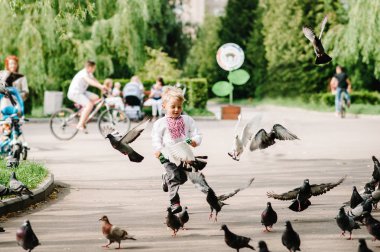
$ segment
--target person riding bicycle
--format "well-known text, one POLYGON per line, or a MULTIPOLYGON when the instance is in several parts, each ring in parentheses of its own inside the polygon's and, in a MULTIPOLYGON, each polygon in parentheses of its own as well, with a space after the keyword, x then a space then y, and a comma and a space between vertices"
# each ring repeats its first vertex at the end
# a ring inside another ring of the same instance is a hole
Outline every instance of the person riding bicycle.
POLYGON ((331 85, 332 87, 336 87, 335 102, 335 106, 336 114, 338 117, 341 109, 340 103, 342 94, 345 96, 347 103, 347 107, 351 106, 350 105, 350 97, 349 93, 351 90, 351 83, 349 79, 347 74, 343 71, 343 67, 337 65, 336 69, 336 73, 333 77, 331 81, 331 85))
POLYGON ((85 63, 85 67, 76 74, 71 82, 67 95, 68 99, 84 107, 83 108, 80 119, 77 125, 77 129, 87 133, 86 128, 86 123, 87 119, 93 108, 95 103, 99 98, 99 96, 91 92, 87 91, 88 85, 93 86, 103 91, 107 91, 107 87, 99 83, 93 74, 96 69, 96 63, 89 60, 85 63))

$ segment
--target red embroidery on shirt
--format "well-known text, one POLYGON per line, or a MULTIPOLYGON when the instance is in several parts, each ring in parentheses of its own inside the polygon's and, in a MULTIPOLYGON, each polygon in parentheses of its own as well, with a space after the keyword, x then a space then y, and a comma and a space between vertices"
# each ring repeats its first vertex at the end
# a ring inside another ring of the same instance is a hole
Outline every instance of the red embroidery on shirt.
POLYGON ((172 139, 174 140, 175 139, 181 138, 186 136, 185 133, 185 126, 184 121, 182 116, 180 116, 176 118, 169 117, 165 117, 167 118, 168 129, 172 139))

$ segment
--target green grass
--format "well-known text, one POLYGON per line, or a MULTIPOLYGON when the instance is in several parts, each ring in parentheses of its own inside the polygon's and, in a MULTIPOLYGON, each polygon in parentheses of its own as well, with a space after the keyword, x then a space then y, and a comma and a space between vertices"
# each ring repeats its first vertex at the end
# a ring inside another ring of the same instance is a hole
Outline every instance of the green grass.
MULTIPOLYGON (((329 106, 325 104, 308 103, 304 101, 300 98, 266 98, 261 100, 251 99, 235 99, 233 104, 243 106, 272 105, 301 108, 311 110, 326 112, 334 112, 335 110, 334 106, 329 106)), ((360 104, 352 104, 350 108, 348 109, 348 113, 355 114, 363 114, 380 115, 380 105, 360 104)), ((228 103, 228 98, 214 98, 210 101, 213 101, 219 103, 228 103)))
POLYGON ((21 181, 31 189, 37 188, 40 183, 47 177, 48 173, 47 169, 41 164, 36 162, 30 161, 21 161, 19 167, 14 169, 6 168, 6 160, 0 160, 0 184, 8 186, 10 176, 13 170, 14 172, 15 170, 17 179, 21 181))
POLYGON ((26 118, 47 118, 51 117, 49 115, 45 115, 43 112, 43 106, 33 106, 30 114, 26 114, 26 118))
POLYGON ((193 116, 215 116, 213 115, 215 114, 210 111, 206 109, 202 109, 192 108, 190 109, 185 109, 185 111, 188 115, 193 116))

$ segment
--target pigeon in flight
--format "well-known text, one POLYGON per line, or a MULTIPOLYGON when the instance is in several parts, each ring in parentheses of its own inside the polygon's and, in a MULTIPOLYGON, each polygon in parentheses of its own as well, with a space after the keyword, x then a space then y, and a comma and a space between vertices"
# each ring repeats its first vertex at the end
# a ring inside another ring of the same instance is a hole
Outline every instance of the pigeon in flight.
POLYGON ((181 222, 178 216, 172 213, 171 207, 168 207, 167 210, 166 223, 167 227, 169 227, 173 232, 172 236, 175 237, 178 231, 181 227, 181 222))
POLYGON ((288 207, 293 211, 300 212, 308 208, 312 203, 308 200, 313 196, 318 196, 328 192, 335 187, 339 185, 344 181, 346 177, 344 177, 335 183, 330 183, 316 184, 310 185, 308 179, 305 179, 303 185, 288 192, 281 194, 276 194, 273 192, 268 192, 267 195, 270 198, 281 200, 294 200, 292 204, 288 207))
POLYGON ((33 198, 33 192, 30 191, 28 187, 21 182, 22 181, 17 180, 15 172, 12 172, 9 183, 9 188, 11 192, 20 196, 24 194, 30 195, 28 196, 31 198, 33 198))
POLYGON ((188 172, 187 175, 191 182, 201 191, 207 195, 206 200, 210 206, 211 211, 208 219, 212 219, 214 209, 216 212, 214 221, 216 222, 218 213, 219 213, 224 205, 227 205, 224 201, 231 197, 232 197, 242 190, 243 190, 249 187, 252 183, 254 179, 255 178, 251 178, 248 183, 248 184, 242 187, 237 189, 230 193, 217 196, 213 189, 209 186, 203 174, 199 172, 188 172))
POLYGON ((300 245, 301 243, 300 238, 297 232, 295 232, 292 226, 290 221, 286 221, 286 228, 282 235, 282 243, 290 252, 301 251, 300 249, 300 245))
POLYGON ((305 36, 313 45, 316 56, 316 59, 315 64, 319 65, 320 64, 324 64, 329 62, 333 59, 328 55, 326 54, 321 41, 322 34, 324 29, 327 22, 327 16, 325 16, 322 22, 321 27, 321 31, 319 37, 317 37, 313 30, 311 28, 304 26, 302 30, 305 36))
POLYGON ((237 125, 236 123, 235 130, 235 135, 231 152, 228 152, 228 155, 232 157, 233 160, 239 161, 240 159, 241 154, 243 153, 244 149, 251 140, 255 132, 258 128, 261 120, 261 115, 257 115, 250 120, 244 127, 239 137, 237 130, 238 127, 241 122, 241 115, 239 115, 237 125))
POLYGON ((365 239, 359 239, 359 245, 358 252, 373 252, 372 250, 368 248, 366 243, 365 239))
POLYGON ((267 206, 265 210, 262 212, 261 217, 261 222, 265 227, 264 233, 265 232, 269 232, 271 231, 267 228, 270 227, 272 230, 272 226, 277 222, 277 214, 273 209, 270 202, 267 202, 267 206))
POLYGON ((119 151, 123 154, 128 156, 131 162, 140 162, 145 158, 139 154, 130 147, 129 144, 136 140, 139 137, 146 127, 150 119, 145 119, 135 127, 130 130, 125 134, 123 135, 116 130, 110 126, 106 126, 104 130, 106 133, 106 138, 108 138, 113 148, 119 151))
POLYGON ((127 231, 120 228, 110 223, 108 217, 104 215, 103 217, 98 220, 103 222, 102 223, 102 232, 105 238, 109 240, 108 244, 101 246, 104 247, 109 248, 109 245, 113 243, 113 242, 117 242, 119 245, 118 249, 120 249, 120 244, 122 240, 126 240, 128 239, 132 240, 136 240, 133 236, 129 235, 127 231))
POLYGON ((258 242, 259 252, 270 252, 265 241, 260 241, 258 242))
POLYGON ((299 139, 298 137, 286 129, 286 128, 279 124, 275 124, 270 132, 268 134, 264 129, 260 129, 256 134, 251 142, 250 146, 250 150, 253 151, 259 149, 264 149, 270 146, 275 144, 275 139, 282 140, 294 140, 299 139))
POLYGON ((195 157, 191 147, 184 141, 182 141, 171 145, 167 145, 163 148, 161 149, 161 153, 167 158, 168 158, 170 162, 177 164, 177 165, 182 162, 190 162, 195 161, 195 157))
POLYGON ((188 207, 186 205, 182 212, 179 213, 178 216, 181 226, 182 230, 186 229, 184 227, 184 226, 189 220, 189 215, 187 211, 188 207))
POLYGON ((30 252, 36 247, 39 245, 41 245, 37 237, 33 231, 29 220, 26 220, 18 230, 17 229, 16 236, 16 240, 19 246, 21 246, 24 250, 28 250, 30 252))
POLYGON ((352 230, 355 229, 360 229, 360 227, 354 220, 354 219, 346 214, 344 209, 345 208, 341 207, 337 216, 335 219, 337 224, 342 231, 341 236, 344 236, 346 231, 348 231, 350 234, 350 238, 349 236, 348 240, 352 240, 352 230))
POLYGON ((251 240, 251 238, 246 237, 237 235, 230 231, 226 225, 222 225, 220 230, 224 230, 225 243, 230 247, 234 249, 236 249, 237 252, 239 252, 240 249, 245 248, 250 248, 251 250, 255 250, 249 243, 251 240))

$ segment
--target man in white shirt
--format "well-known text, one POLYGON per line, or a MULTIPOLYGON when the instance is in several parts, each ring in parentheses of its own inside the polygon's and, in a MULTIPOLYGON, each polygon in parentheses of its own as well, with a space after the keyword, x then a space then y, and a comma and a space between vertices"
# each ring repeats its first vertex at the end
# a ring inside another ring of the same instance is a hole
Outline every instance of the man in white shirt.
POLYGON ((72 101, 83 106, 83 108, 79 122, 77 126, 78 129, 85 131, 87 119, 93 108, 95 103, 99 98, 99 96, 91 92, 87 91, 89 85, 96 87, 101 90, 107 91, 108 89, 97 81, 93 74, 96 69, 96 63, 92 61, 88 60, 85 65, 85 68, 78 72, 74 77, 69 87, 67 97, 72 101))

